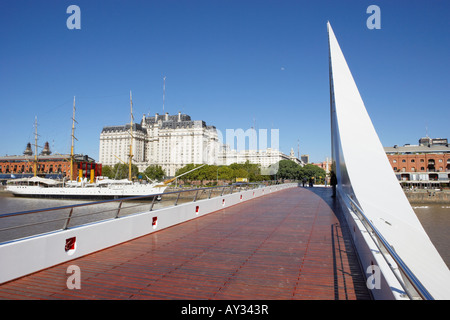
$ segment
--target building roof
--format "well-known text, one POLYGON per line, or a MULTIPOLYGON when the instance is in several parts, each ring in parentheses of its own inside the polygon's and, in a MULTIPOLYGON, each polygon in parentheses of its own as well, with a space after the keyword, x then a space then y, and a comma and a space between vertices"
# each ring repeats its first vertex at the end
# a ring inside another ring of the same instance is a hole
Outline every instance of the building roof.
MULTIPOLYGON (((6 156, 0 157, 0 162, 26 161, 34 162, 34 156, 20 155, 9 155, 11 156, 6 156)), ((59 154, 55 155, 39 155, 37 158, 38 161, 65 161, 71 158, 69 154, 63 155, 59 154)), ((75 156, 74 154, 74 160, 77 161, 95 162, 95 160, 89 156, 80 154, 76 154, 75 156)))
MULTIPOLYGON (((147 134, 146 126, 153 127, 157 122, 161 121, 161 129, 169 129, 188 128, 201 127, 209 129, 215 129, 215 127, 206 125, 205 121, 199 120, 191 120, 191 117, 188 115, 180 113, 176 115, 162 115, 156 114, 156 116, 146 117, 144 116, 140 124, 136 123, 133 124, 133 131, 140 131, 147 134)), ((106 126, 102 129, 102 133, 113 132, 125 132, 130 130, 130 124, 124 124, 126 125, 112 126, 106 126)))
POLYGON ((161 115, 157 114, 154 116, 145 117, 145 121, 147 125, 151 125, 156 123, 156 122, 160 120, 164 122, 164 121, 177 122, 178 120, 183 121, 191 121, 191 117, 189 115, 180 113, 176 115, 167 115, 168 120, 165 120, 166 115, 161 115))
POLYGON ((427 146, 421 145, 403 145, 405 146, 384 147, 385 152, 388 154, 406 154, 427 153, 450 153, 450 147, 445 145, 431 145, 427 146))
POLYGON ((450 149, 447 138, 435 138, 433 139, 428 137, 423 137, 419 139, 419 145, 414 145, 406 144, 403 146, 399 146, 395 145, 392 147, 384 147, 385 152, 388 154, 406 154, 429 153, 450 153, 450 149))
MULTIPOLYGON (((126 132, 130 130, 130 124, 124 124, 126 125, 112 126, 106 126, 102 129, 102 133, 105 132, 116 132, 114 131, 121 132, 126 132)), ((133 131, 140 131, 144 133, 147 133, 147 130, 144 128, 142 128, 141 124, 135 123, 133 125, 133 131)))

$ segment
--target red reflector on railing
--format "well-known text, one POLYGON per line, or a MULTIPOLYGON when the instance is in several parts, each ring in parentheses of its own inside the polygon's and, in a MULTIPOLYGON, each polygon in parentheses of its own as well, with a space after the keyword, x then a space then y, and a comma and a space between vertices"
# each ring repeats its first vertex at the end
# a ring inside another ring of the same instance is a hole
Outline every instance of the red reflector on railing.
POLYGON ((153 217, 152 220, 152 226, 156 226, 157 222, 157 217, 153 217))
POLYGON ((68 252, 69 250, 73 250, 75 249, 76 237, 74 237, 66 239, 65 246, 65 252, 68 252))

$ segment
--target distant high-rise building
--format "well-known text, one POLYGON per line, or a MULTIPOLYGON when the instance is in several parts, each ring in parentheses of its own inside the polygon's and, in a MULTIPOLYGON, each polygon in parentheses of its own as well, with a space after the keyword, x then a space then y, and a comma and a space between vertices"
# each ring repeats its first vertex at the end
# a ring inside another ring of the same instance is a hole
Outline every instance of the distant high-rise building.
POLYGON ((304 164, 308 164, 309 162, 309 155, 305 154, 303 155, 301 155, 301 160, 304 164))

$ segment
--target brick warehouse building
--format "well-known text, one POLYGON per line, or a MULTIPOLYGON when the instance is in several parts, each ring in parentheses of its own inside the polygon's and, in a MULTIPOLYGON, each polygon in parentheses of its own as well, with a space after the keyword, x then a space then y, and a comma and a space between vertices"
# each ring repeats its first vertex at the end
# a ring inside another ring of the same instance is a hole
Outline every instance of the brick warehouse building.
MULTIPOLYGON (((6 156, 0 157, 0 179, 4 180, 12 178, 29 177, 34 176, 34 169, 35 157, 32 152, 30 143, 28 145, 23 155, 6 156)), ((50 178, 69 178, 70 174, 70 155, 51 154, 47 142, 41 153, 37 157, 37 175, 50 178)), ((95 177, 102 175, 102 165, 95 162, 95 160, 86 155, 80 155, 78 154, 74 156, 72 180, 76 180, 79 175, 81 170, 82 177, 90 178, 91 174, 92 169, 95 177)))
POLYGON ((447 139, 432 139, 427 137, 419 139, 419 145, 409 145, 389 147, 384 148, 390 163, 399 180, 406 181, 435 181, 448 182, 450 177, 450 149, 447 139))

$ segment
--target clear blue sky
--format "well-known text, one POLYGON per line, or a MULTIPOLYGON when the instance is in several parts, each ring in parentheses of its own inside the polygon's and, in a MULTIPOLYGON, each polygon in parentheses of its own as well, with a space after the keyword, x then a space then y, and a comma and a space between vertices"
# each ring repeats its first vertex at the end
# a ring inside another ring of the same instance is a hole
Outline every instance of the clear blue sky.
POLYGON ((27 142, 33 142, 35 115, 38 119, 39 145, 49 142, 53 152, 69 153, 73 95, 77 100, 76 152, 87 154, 98 160, 99 135, 104 126, 129 123, 129 90, 133 92, 135 120, 139 121, 143 114, 162 113, 162 94, 163 76, 167 76, 165 110, 172 114, 180 111, 221 130, 241 128, 245 130, 255 125, 257 129, 279 129, 281 150, 287 153, 300 142, 300 154, 309 154, 312 161, 323 161, 330 153, 328 54, 326 22, 330 21, 352 72, 383 146, 413 144, 428 131, 429 137, 449 137, 450 101, 450 0, 408 1, 321 0, 295 1, 238 0, 102 1, 60 0, 46 1, 1 0, 0 9, 0 155, 22 154, 27 142), (367 7, 374 4, 381 8, 381 30, 370 30, 366 27, 367 7), (81 8, 81 30, 68 30, 66 8, 73 3, 81 8))

